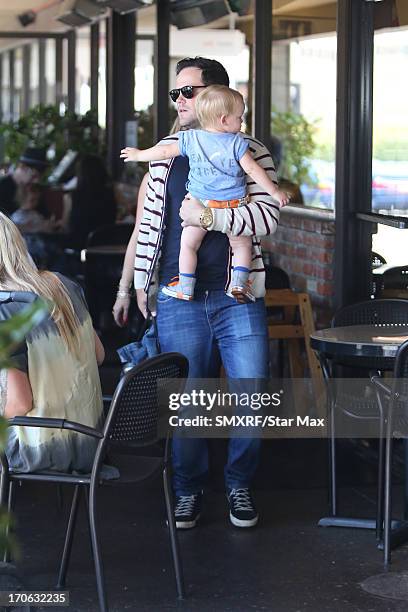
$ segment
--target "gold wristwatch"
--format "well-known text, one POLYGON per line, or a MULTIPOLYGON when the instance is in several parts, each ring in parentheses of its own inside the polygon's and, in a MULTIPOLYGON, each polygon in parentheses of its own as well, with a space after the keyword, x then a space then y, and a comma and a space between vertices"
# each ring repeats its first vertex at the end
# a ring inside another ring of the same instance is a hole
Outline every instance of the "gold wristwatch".
POLYGON ((199 220, 201 228, 202 228, 206 230, 213 224, 213 214, 211 209, 209 208, 204 208, 204 209, 201 214, 199 220))

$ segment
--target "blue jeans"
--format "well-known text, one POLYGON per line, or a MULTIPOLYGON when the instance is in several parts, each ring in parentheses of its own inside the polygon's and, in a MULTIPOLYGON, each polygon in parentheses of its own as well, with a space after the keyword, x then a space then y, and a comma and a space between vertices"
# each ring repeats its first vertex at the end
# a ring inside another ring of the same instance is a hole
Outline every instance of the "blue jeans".
MULTIPOLYGON (((157 302, 157 322, 160 344, 162 352, 175 351, 184 354, 189 360, 189 377, 194 378, 219 378, 221 360, 228 379, 268 379, 268 338, 265 305, 263 299, 258 299, 255 303, 241 304, 227 296, 223 290, 196 292, 192 301, 184 301, 165 295, 160 289, 157 302)), ((208 470, 208 451, 206 439, 178 437, 174 436, 172 457, 173 465, 173 487, 176 495, 189 495, 199 492, 205 483, 208 470)), ((261 441, 259 436, 252 438, 231 438, 229 442, 228 459, 225 469, 225 481, 227 489, 248 487, 257 467, 261 441)))

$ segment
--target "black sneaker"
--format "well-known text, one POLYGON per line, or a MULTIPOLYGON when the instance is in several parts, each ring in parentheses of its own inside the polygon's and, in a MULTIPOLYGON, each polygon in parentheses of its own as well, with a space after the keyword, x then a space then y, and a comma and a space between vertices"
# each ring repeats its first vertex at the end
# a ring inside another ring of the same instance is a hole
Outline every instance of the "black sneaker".
POLYGON ((195 527, 200 517, 202 493, 201 492, 196 494, 176 496, 175 513, 176 528, 180 529, 187 529, 195 527))
POLYGON ((231 489, 227 495, 230 508, 230 519, 232 524, 237 527, 251 527, 256 525, 258 521, 258 514, 255 508, 249 488, 238 488, 236 489, 231 489))

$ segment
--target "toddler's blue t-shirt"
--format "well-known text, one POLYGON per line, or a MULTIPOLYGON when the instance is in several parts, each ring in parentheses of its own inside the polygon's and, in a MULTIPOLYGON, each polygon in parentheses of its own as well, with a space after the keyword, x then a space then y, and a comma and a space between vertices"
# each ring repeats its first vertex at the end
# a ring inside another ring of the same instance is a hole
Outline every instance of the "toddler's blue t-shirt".
POLYGON ((192 129, 178 132, 180 155, 188 157, 190 168, 186 189, 195 197, 202 199, 227 200, 241 198, 246 195, 246 181, 245 174, 239 164, 239 160, 243 157, 249 146, 241 134, 212 132, 192 129))

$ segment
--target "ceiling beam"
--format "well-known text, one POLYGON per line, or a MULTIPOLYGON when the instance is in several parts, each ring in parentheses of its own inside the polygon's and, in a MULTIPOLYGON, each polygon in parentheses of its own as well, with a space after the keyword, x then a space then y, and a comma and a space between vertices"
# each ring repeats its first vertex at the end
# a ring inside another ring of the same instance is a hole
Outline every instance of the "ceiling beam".
POLYGON ((4 38, 17 39, 28 39, 33 38, 31 39, 53 38, 57 39, 60 38, 64 38, 68 32, 59 33, 45 32, 28 32, 23 30, 21 31, 0 31, 0 39, 4 38))

